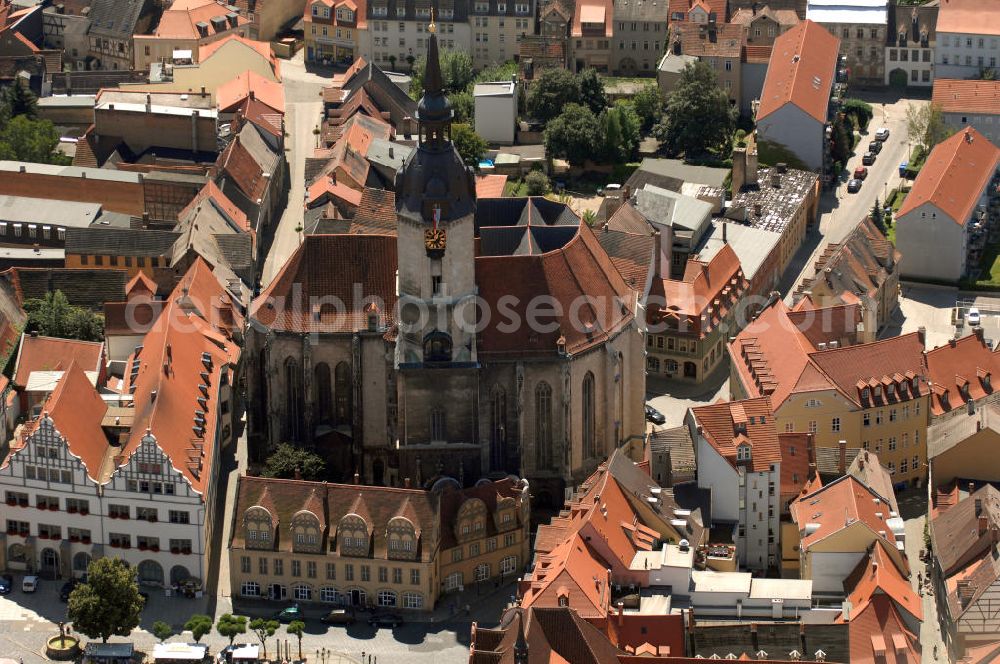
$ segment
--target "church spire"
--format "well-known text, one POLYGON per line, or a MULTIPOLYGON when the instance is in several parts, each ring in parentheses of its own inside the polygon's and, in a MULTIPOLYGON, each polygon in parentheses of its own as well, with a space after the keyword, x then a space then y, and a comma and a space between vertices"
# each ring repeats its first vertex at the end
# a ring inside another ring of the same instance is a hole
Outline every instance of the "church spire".
POLYGON ((450 127, 453 115, 450 103, 445 93, 434 20, 432 11, 431 22, 428 29, 431 33, 428 43, 427 59, 424 74, 424 92, 417 109, 417 118, 420 124, 420 146, 428 149, 440 150, 450 146, 450 127))

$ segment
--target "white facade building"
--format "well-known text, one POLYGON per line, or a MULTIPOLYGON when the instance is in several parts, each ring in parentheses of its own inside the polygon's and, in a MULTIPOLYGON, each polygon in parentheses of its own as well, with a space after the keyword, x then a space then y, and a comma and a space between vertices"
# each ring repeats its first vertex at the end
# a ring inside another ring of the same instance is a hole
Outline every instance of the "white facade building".
POLYGON ((1000 4, 978 0, 950 0, 940 3, 937 25, 937 36, 935 66, 935 78, 979 78, 984 69, 995 69, 1000 61, 1000 4))
POLYGON ((475 132, 491 144, 512 145, 515 139, 518 103, 518 89, 515 81, 480 82, 474 86, 475 132))

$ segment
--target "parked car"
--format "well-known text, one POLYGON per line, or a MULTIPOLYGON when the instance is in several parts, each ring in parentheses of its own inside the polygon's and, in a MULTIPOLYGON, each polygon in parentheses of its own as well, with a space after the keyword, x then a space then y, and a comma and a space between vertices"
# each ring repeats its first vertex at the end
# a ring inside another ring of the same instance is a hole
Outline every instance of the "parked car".
POLYGON ((981 324, 981 315, 978 309, 979 308, 971 307, 966 315, 966 322, 971 326, 977 326, 981 324))
POLYGON ((13 576, 9 574, 0 575, 0 595, 6 595, 12 592, 13 588, 13 576))
POLYGON ((876 155, 871 152, 867 152, 862 158, 862 165, 869 166, 874 164, 876 159, 876 155))
POLYGON ((39 577, 36 575, 26 575, 22 581, 22 592, 29 593, 33 593, 37 590, 39 582, 39 577))
POLYGON ((334 625, 338 624, 343 625, 353 625, 356 621, 356 616, 353 608, 347 607, 332 610, 321 618, 321 623, 334 625))
POLYGON ((847 189, 848 193, 858 193, 860 190, 862 185, 862 181, 858 179, 850 179, 847 185, 847 189))
POLYGON ((298 605, 294 605, 278 611, 275 617, 280 623, 289 623, 296 620, 304 620, 302 612, 298 605))
POLYGON ((867 167, 863 166, 859 166, 854 170, 853 179, 863 180, 868 176, 868 171, 867 167))
POLYGON ((890 130, 885 127, 881 127, 877 129, 875 135, 875 139, 879 141, 885 141, 889 138, 890 134, 890 130))
POLYGON ((645 416, 646 420, 655 424, 660 425, 665 424, 666 418, 662 413, 647 403, 645 406, 645 416))
POLYGON ((399 614, 391 613, 381 613, 370 616, 368 620, 369 625, 376 627, 388 627, 393 628, 397 627, 403 623, 403 618, 399 614))
POLYGON ((881 151, 883 145, 882 141, 874 140, 869 143, 868 147, 868 151, 878 155, 881 151))
POLYGON ((79 583, 78 579, 72 578, 62 585, 60 592, 60 600, 64 602, 68 602, 69 597, 72 592, 79 583))

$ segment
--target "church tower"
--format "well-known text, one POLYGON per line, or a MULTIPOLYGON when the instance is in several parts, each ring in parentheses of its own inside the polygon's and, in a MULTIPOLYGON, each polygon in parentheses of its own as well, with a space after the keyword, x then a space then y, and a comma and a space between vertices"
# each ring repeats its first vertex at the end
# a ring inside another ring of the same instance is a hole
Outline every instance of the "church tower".
POLYGON ((425 89, 417 111, 419 130, 418 146, 397 174, 395 183, 398 223, 399 332, 397 337, 395 364, 398 371, 398 415, 396 431, 399 443, 401 474, 424 482, 440 474, 471 480, 479 476, 483 467, 477 433, 478 366, 475 330, 475 179, 450 140, 453 112, 444 90, 434 23, 432 18, 424 80, 425 89))

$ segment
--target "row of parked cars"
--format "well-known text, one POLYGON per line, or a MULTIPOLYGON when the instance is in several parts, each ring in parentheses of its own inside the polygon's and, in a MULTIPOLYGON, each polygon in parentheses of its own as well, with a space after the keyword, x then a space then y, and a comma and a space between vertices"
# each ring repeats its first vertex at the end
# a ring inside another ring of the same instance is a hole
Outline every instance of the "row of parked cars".
POLYGON ((848 183, 847 188, 848 193, 856 193, 860 191, 863 182, 866 178, 868 174, 868 166, 874 165, 877 155, 881 152, 884 142, 889 139, 890 132, 888 128, 882 127, 876 131, 874 140, 869 143, 867 152, 862 156, 862 165, 857 167, 848 183))
MULTIPOLYGON (((353 625, 357 620, 356 611, 351 607, 340 607, 332 610, 322 616, 319 620, 325 624, 332 624, 353 625)), ((403 624, 404 620, 400 614, 388 612, 379 612, 368 617, 367 621, 370 626, 395 628, 403 624)), ((282 623, 289 623, 295 621, 305 621, 306 619, 298 604, 282 609, 275 614, 275 619, 282 623)))

